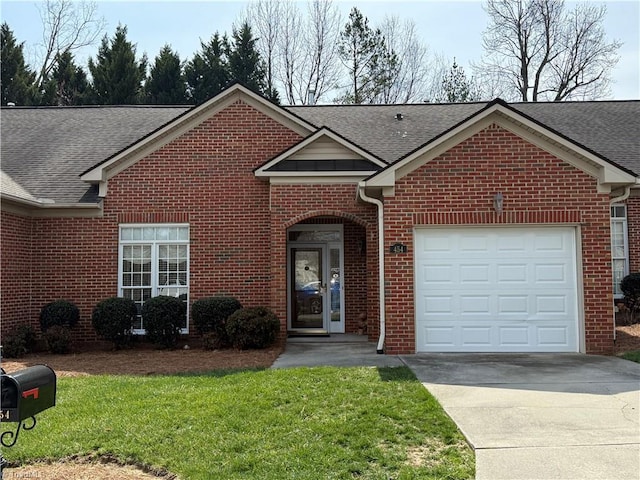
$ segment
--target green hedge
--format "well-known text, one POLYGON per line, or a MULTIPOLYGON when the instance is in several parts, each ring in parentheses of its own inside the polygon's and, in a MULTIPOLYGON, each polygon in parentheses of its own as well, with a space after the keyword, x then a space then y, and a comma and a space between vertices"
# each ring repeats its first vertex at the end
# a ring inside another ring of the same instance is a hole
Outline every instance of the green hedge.
POLYGON ((137 315, 137 308, 135 302, 130 299, 119 297, 112 297, 104 300, 98 303, 92 313, 92 324, 98 336, 113 343, 115 348, 118 349, 126 346, 130 343, 133 323, 137 315))
POLYGON ((186 313, 186 306, 182 300, 176 297, 164 296, 158 296, 145 301, 141 312, 147 337, 151 342, 161 347, 168 348, 174 348, 177 344, 182 326, 184 322, 186 313))
POLYGON ((276 341, 280 327, 280 323, 276 315, 270 309, 263 307, 253 307, 251 308, 244 308, 235 312, 227 319, 226 326, 227 334, 231 344, 234 348, 241 349, 256 349, 268 347, 276 341))

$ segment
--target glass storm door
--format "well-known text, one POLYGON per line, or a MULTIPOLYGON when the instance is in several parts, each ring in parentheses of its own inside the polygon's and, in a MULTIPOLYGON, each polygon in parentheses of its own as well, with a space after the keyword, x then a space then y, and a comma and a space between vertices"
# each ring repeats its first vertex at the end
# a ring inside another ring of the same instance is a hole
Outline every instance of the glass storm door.
POLYGON ((290 249, 291 307, 291 330, 305 330, 326 329, 326 281, 324 269, 325 247, 303 247, 290 249))

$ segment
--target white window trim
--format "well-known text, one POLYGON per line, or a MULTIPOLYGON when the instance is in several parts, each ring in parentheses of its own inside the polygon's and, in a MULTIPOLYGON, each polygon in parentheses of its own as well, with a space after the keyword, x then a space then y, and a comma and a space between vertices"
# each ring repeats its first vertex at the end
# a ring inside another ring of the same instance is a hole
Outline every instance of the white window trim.
MULTIPOLYGON (((613 227, 614 223, 622 223, 624 248, 624 268, 623 277, 629 274, 629 248, 628 235, 627 212, 627 208, 626 204, 611 204, 611 212, 615 208, 620 207, 624 209, 624 217, 617 217, 611 216, 611 230, 613 233, 613 227)), ((612 267, 614 260, 622 260, 622 258, 613 258, 613 245, 611 241, 612 267)), ((614 298, 619 299, 623 298, 623 295, 615 292, 615 286, 614 289, 614 298)), ((612 279, 612 285, 613 283, 613 277, 612 279)), ((613 268, 612 273, 613 275, 613 268)))
MULTIPOLYGON (((166 286, 158 284, 158 274, 157 270, 158 260, 158 245, 186 245, 187 249, 187 296, 186 327, 180 330, 181 334, 189 334, 190 300, 190 225, 183 223, 154 223, 152 224, 119 224, 118 235, 118 296, 124 296, 124 289, 128 287, 123 286, 123 256, 124 246, 131 245, 151 245, 151 282, 152 298, 156 296, 159 289, 166 286), (188 240, 122 240, 122 229, 127 228, 188 228, 188 240)), ((145 335, 147 330, 134 328, 131 332, 135 335, 145 335)))

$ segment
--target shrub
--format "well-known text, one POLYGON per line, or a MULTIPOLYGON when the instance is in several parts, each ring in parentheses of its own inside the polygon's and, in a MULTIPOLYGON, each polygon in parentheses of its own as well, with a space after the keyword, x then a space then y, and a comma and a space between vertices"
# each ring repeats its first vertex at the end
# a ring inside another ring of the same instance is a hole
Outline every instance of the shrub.
POLYGON ((195 328, 201 334, 213 334, 208 336, 216 338, 210 338, 213 348, 220 348, 228 346, 230 343, 226 331, 226 322, 230 315, 243 307, 238 300, 233 297, 227 296, 215 296, 198 300, 193 303, 191 307, 191 314, 195 328))
POLYGON ((226 328, 229 339, 234 348, 242 349, 257 348, 264 348, 272 344, 276 340, 280 327, 280 322, 274 313, 270 310, 264 307, 254 307, 252 308, 244 308, 235 312, 227 319, 226 328))
POLYGON ((9 334, 4 337, 2 343, 2 357, 7 358, 17 358, 21 357, 27 353, 26 343, 25 345, 24 339, 17 335, 13 334, 9 334))
POLYGON ((64 300, 57 300, 42 307, 39 320, 42 332, 47 332, 52 326, 63 326, 69 328, 75 327, 79 320, 79 310, 77 306, 71 302, 64 300))
POLYGON ((92 313, 92 324, 97 334, 102 338, 113 343, 115 348, 118 349, 128 345, 131 338, 131 331, 134 320, 137 314, 137 308, 135 302, 130 299, 118 297, 112 297, 99 302, 94 309, 92 313))
POLYGON ((202 348, 205 350, 217 350, 226 346, 220 343, 218 335, 211 332, 202 335, 202 348))
POLYGON ((7 358, 18 358, 35 349, 36 341, 36 336, 33 328, 29 325, 19 325, 15 330, 4 337, 2 341, 2 355, 7 358))
POLYGON ((621 291, 624 295, 623 303, 629 312, 630 319, 630 323, 635 323, 640 321, 640 273, 633 273, 624 277, 620 284, 621 291))
POLYGON ((61 325, 54 325, 47 329, 44 335, 49 351, 55 354, 64 354, 70 352, 71 340, 71 334, 69 328, 61 325))
POLYGON ((185 319, 186 311, 186 306, 180 298, 165 296, 158 296, 150 299, 145 302, 142 308, 142 314, 144 326, 148 339, 153 343, 159 346, 167 348, 174 348, 178 342, 180 331, 185 319))

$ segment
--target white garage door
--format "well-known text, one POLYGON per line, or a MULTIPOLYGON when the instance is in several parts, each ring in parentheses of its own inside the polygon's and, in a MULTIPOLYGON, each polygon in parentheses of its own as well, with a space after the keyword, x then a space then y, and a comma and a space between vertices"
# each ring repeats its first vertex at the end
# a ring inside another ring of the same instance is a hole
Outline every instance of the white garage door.
POLYGON ((415 234, 416 331, 417 352, 578 352, 578 321, 575 229, 570 227, 488 227, 484 228, 460 228, 416 229, 415 234))

